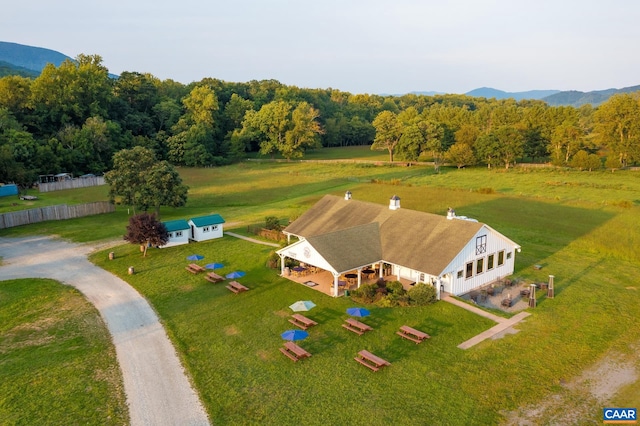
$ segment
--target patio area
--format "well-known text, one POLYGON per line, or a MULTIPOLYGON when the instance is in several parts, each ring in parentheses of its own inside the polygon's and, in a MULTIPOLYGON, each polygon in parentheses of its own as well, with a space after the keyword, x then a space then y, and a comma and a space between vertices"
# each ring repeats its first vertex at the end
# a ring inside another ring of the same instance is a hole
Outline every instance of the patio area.
MULTIPOLYGON (((284 277, 290 280, 312 288, 328 295, 333 296, 333 275, 328 271, 320 269, 304 271, 294 271, 293 268, 287 276, 285 271, 284 277)), ((357 289, 357 271, 351 271, 344 275, 354 274, 356 278, 350 280, 345 277, 341 277, 339 281, 346 281, 345 287, 339 287, 338 296, 344 296, 345 289, 351 291, 357 289)), ((367 278, 361 277, 361 284, 369 284, 377 281, 377 276, 373 276, 369 274, 367 278)), ((400 278, 400 281, 407 290, 414 284, 412 281, 400 278)), ((383 278, 388 282, 393 281, 397 281, 397 277, 392 275, 388 275, 383 278)))
POLYGON ((487 308, 498 309, 507 312, 514 313, 522 311, 529 307, 528 300, 528 291, 530 284, 523 281, 514 281, 509 284, 503 281, 497 281, 489 285, 472 291, 461 296, 462 299, 473 301, 476 305, 487 308), (503 304, 504 299, 511 299, 510 305, 503 304))

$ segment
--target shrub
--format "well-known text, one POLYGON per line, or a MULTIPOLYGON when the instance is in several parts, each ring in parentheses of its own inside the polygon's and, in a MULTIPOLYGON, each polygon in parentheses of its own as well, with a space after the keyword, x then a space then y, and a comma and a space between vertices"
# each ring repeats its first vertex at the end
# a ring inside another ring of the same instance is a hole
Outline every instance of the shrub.
POLYGON ((354 299, 359 299, 366 302, 370 303, 374 301, 376 297, 378 287, 375 283, 373 284, 365 284, 361 285, 359 289, 353 290, 351 294, 354 299))
POLYGON ((265 219, 265 229, 270 230, 280 231, 282 228, 277 217, 273 216, 267 216, 265 219))
POLYGON ((272 269, 276 269, 280 267, 280 257, 275 251, 271 251, 269 255, 266 264, 267 267, 272 269))
POLYGON ((437 296, 435 287, 423 283, 419 283, 409 289, 408 294, 411 303, 416 305, 421 306, 427 305, 433 303, 437 300, 437 296))
POLYGON ((389 293, 391 293, 395 295, 404 295, 406 292, 403 287, 401 282, 397 281, 391 281, 386 284, 386 287, 389 293))

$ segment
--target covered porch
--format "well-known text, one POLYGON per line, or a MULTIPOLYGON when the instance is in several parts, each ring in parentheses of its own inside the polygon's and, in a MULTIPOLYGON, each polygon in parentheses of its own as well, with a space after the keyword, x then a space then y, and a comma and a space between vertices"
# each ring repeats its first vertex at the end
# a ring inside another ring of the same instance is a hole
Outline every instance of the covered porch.
MULTIPOLYGON (((338 294, 334 294, 334 275, 329 271, 314 267, 309 267, 302 270, 296 271, 292 269, 285 270, 282 276, 292 281, 307 286, 330 296, 345 296, 345 290, 351 291, 358 288, 358 278, 349 280, 346 276, 352 274, 357 275, 358 270, 349 271, 339 278, 339 282, 345 285, 338 285, 338 294)), ((410 289, 415 282, 402 278, 398 279, 395 275, 383 275, 382 277, 386 282, 396 281, 400 281, 406 290, 410 289)), ((380 278, 379 273, 377 270, 375 275, 361 273, 360 281, 360 285, 374 283, 380 278)))

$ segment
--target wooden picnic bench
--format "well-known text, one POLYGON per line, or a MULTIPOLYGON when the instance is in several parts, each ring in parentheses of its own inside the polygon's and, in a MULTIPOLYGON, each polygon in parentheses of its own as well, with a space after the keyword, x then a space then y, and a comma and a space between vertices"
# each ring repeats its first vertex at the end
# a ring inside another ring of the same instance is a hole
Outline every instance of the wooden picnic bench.
POLYGON ((312 326, 317 325, 317 322, 314 321, 300 314, 293 314, 291 319, 288 321, 295 325, 304 330, 312 326))
POLYGON ((206 269, 196 264, 194 264, 192 263, 185 267, 186 270, 194 274, 196 274, 200 272, 204 272, 206 269))
POLYGON ((352 318, 347 318, 341 326, 359 335, 361 335, 368 331, 374 330, 373 328, 363 323, 352 318))
POLYGON ((361 350, 358 354, 359 355, 353 359, 365 366, 374 371, 378 371, 382 367, 390 365, 391 364, 387 361, 365 350, 361 350))
POLYGON ((241 284, 235 281, 232 281, 225 287, 234 293, 238 294, 239 293, 249 290, 250 289, 241 284))
POLYGON ((206 275, 205 274, 205 279, 209 281, 214 283, 221 282, 225 280, 225 278, 213 272, 211 272, 206 275))
POLYGON ((295 362, 301 359, 306 358, 311 356, 311 354, 296 344, 292 342, 285 342, 284 347, 278 348, 281 352, 295 362))
POLYGON ((431 337, 428 334, 410 327, 405 325, 404 325, 395 333, 404 338, 412 341, 418 344, 427 339, 431 337))

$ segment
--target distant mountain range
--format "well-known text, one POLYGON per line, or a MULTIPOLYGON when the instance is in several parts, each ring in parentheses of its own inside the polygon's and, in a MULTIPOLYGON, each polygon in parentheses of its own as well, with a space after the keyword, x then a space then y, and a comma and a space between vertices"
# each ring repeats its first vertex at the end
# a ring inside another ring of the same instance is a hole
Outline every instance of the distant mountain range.
POLYGON ((59 66, 65 59, 73 59, 59 52, 53 50, 37 47, 28 46, 20 44, 0 41, 0 62, 4 66, 13 66, 20 72, 29 71, 35 73, 35 76, 39 75, 43 68, 49 63, 59 66))
POLYGON ((543 90, 536 90, 521 92, 506 92, 496 89, 483 87, 466 93, 467 96, 502 99, 512 98, 516 100, 528 99, 541 100, 552 106, 571 106, 578 107, 582 105, 589 104, 596 106, 608 100, 612 95, 622 93, 630 93, 640 91, 640 85, 617 89, 612 88, 604 90, 587 92, 575 91, 543 90))
MULTIPOLYGON (((537 100, 542 100, 553 106, 571 106, 578 107, 585 104, 596 106, 604 102, 614 94, 640 91, 640 85, 618 89, 611 89, 587 92, 550 90, 535 90, 520 92, 507 92, 492 88, 482 87, 465 93, 466 96, 501 99, 512 98, 516 100, 530 99, 537 100)), ((19 75, 33 78, 37 77, 48 62, 58 66, 66 59, 74 60, 68 56, 56 51, 44 48, 29 46, 16 43, 0 41, 0 77, 7 75, 19 75)), ((430 96, 445 94, 444 92, 430 91, 415 91, 410 94, 430 96)), ((113 79, 118 77, 110 74, 113 79)))
POLYGON ((503 99, 512 98, 516 100, 529 99, 539 100, 562 92, 558 90, 535 90, 520 92, 507 92, 491 88, 483 87, 481 88, 475 89, 469 92, 465 93, 468 96, 477 97, 503 99))

